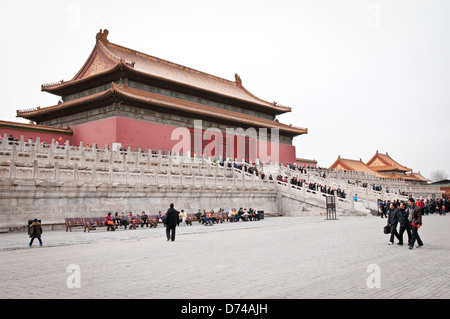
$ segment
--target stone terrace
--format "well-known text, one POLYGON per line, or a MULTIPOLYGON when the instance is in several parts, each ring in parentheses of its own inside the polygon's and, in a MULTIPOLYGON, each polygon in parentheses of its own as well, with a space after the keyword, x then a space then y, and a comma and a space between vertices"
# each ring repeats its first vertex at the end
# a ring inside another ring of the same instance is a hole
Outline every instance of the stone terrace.
MULTIPOLYGON (((400 191, 423 197, 429 197, 433 194, 440 196, 439 187, 417 185, 413 186, 402 181, 379 179, 367 174, 313 170, 301 172, 278 165, 256 164, 258 170, 265 173, 285 176, 289 180, 293 177, 306 180, 303 187, 280 181, 264 179, 236 168, 227 162, 221 165, 212 159, 167 155, 151 151, 111 151, 107 149, 87 148, 83 146, 57 145, 54 140, 51 145, 25 142, 23 136, 18 143, 10 143, 5 136, 0 146, 0 230, 5 231, 23 229, 29 219, 40 218, 48 227, 60 227, 66 217, 102 217, 109 211, 144 211, 154 214, 165 209, 169 201, 193 213, 199 209, 216 210, 220 208, 256 207, 269 215, 324 215, 326 194, 308 189, 307 183, 320 183, 345 190, 347 198, 336 198, 338 213, 364 214, 377 210, 377 199, 408 199, 400 191), (363 183, 383 185, 383 191, 379 192, 359 186, 363 183), (359 200, 355 203, 352 196, 359 193, 359 200), (324 172, 327 178, 322 178, 324 172)), ((245 166, 250 164, 238 163, 245 166)))

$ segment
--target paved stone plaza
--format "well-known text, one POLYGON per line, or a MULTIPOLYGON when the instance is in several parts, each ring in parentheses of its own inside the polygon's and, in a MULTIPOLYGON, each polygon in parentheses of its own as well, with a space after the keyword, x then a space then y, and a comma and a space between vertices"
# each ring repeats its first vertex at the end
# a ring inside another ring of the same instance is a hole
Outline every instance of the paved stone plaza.
POLYGON ((0 282, 0 298, 147 298, 193 299, 328 298, 450 298, 450 276, 448 269, 450 258, 450 216, 431 215, 425 217, 420 233, 425 246, 411 251, 405 246, 388 246, 388 236, 381 231, 387 220, 376 217, 342 217, 336 221, 325 221, 323 217, 275 217, 256 222, 227 223, 208 227, 197 225, 178 228, 176 242, 166 242, 164 228, 107 232, 103 229, 89 233, 57 231, 43 233, 44 247, 27 247, 28 238, 25 233, 0 234, 0 260, 4 276, 0 282), (372 289, 378 283, 382 286, 372 289))

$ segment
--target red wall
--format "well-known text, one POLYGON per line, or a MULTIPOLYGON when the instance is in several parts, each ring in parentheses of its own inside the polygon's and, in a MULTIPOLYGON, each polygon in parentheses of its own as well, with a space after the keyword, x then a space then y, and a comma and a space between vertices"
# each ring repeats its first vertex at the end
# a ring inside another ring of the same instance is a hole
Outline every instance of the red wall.
MULTIPOLYGON (((229 156, 226 148, 227 144, 233 141, 232 148, 234 151, 234 157, 242 156, 244 154, 238 154, 238 144, 240 148, 244 147, 247 153, 246 160, 251 160, 253 163, 257 157, 262 161, 276 163, 295 163, 296 153, 295 146, 291 145, 275 143, 259 141, 255 148, 254 139, 247 137, 239 137, 237 138, 233 135, 223 134, 222 138, 224 153, 229 156), (247 146, 245 146, 245 140, 247 140, 247 146)), ((205 150, 205 146, 209 146, 214 147, 214 138, 210 137, 205 141, 204 140, 202 150, 205 150)), ((211 136, 211 134, 203 132, 202 133, 207 136, 211 136)), ((190 131, 195 132, 192 128, 190 131)))
MULTIPOLYGON (((296 160, 296 150, 295 146, 291 145, 283 144, 278 144, 279 150, 279 155, 280 161, 278 164, 282 163, 285 164, 294 164, 296 160)), ((265 160, 263 159, 261 158, 261 160, 265 160)))
POLYGON ((73 141, 75 145, 79 145, 81 141, 85 147, 88 143, 92 146, 95 142, 100 149, 107 145, 112 146, 113 143, 121 143, 122 147, 136 149, 140 148, 145 149, 163 150, 170 151, 177 141, 171 141, 171 135, 174 127, 138 120, 122 117, 110 117, 108 118, 82 124, 71 127, 74 134, 73 141))
POLYGON ((117 117, 117 141, 121 143, 126 147, 159 150, 170 151, 179 142, 171 140, 172 132, 176 127, 155 123, 127 118, 117 117))
POLYGON ((110 146, 117 141, 116 136, 117 117, 112 117, 100 120, 73 126, 71 128, 73 132, 73 145, 79 145, 81 141, 85 147, 88 144, 92 146, 95 142, 99 148, 104 148, 105 144, 110 146))
MULTIPOLYGON (((100 149, 107 145, 112 146, 113 143, 121 143, 124 148, 130 147, 134 150, 139 148, 165 151, 170 151, 180 142, 176 140, 172 141, 171 137, 173 132, 177 127, 123 117, 112 117, 71 127, 74 133, 73 140, 73 145, 79 145, 81 141, 84 145, 96 143, 100 149)), ((279 163, 294 163, 296 159, 296 155, 295 146, 291 145, 274 143, 269 143, 268 156, 265 156, 263 151, 259 159, 266 162, 270 160, 271 150, 278 147, 279 153, 279 163)), ((259 153, 261 143, 259 140, 257 153, 259 153)))

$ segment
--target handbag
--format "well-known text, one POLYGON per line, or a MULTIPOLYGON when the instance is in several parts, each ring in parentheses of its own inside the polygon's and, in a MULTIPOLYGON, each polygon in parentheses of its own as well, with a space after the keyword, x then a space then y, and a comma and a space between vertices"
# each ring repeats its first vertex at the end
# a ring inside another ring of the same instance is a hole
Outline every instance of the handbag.
POLYGON ((391 226, 389 225, 385 225, 387 226, 384 226, 383 230, 384 234, 390 234, 391 232, 391 226))

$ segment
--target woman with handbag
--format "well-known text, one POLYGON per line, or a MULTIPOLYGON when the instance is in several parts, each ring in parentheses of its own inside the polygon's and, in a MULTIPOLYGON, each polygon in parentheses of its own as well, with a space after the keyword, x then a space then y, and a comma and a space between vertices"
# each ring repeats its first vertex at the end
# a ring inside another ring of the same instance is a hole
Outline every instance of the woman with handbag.
POLYGON ((110 211, 105 218, 105 225, 107 226, 107 230, 115 231, 115 227, 114 222, 111 217, 112 213, 110 211))

